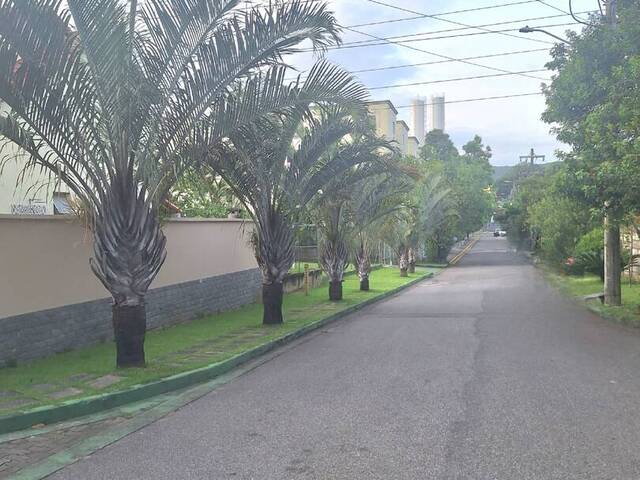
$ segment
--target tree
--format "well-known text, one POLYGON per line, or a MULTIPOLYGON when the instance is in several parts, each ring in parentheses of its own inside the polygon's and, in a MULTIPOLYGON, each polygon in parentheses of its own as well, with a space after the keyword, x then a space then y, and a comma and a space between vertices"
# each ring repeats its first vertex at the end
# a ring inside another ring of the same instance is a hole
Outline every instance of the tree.
POLYGON ((590 228, 590 216, 589 211, 584 209, 582 205, 574 199, 552 192, 543 192, 543 197, 527 209, 527 223, 537 239, 538 249, 545 258, 554 262, 561 262, 571 256, 579 240, 590 228))
POLYGON ((361 186, 353 189, 353 196, 349 206, 353 221, 353 239, 355 246, 354 262, 360 282, 360 290, 368 291, 370 287, 369 278, 371 271, 371 244, 375 239, 380 238, 379 227, 389 217, 409 208, 410 196, 419 177, 416 170, 407 165, 400 164, 391 171, 372 177, 361 186))
POLYGON ((618 4, 619 24, 615 26, 594 18, 591 25, 585 28, 580 35, 571 34, 571 46, 559 45, 552 52, 554 59, 548 66, 557 72, 552 81, 544 90, 547 98, 547 109, 542 119, 556 125, 554 129, 559 139, 572 146, 572 151, 563 155, 573 174, 580 182, 583 193, 593 208, 599 210, 605 219, 605 303, 618 306, 621 302, 620 267, 620 224, 626 214, 636 211, 640 205, 637 184, 640 170, 638 117, 638 64, 640 56, 640 0, 620 0, 618 4))
POLYGON ((340 142, 325 154, 327 162, 333 162, 340 158, 351 158, 354 166, 329 182, 318 197, 315 207, 318 226, 322 234, 320 256, 320 264, 329 278, 329 299, 336 301, 342 299, 342 284, 345 271, 349 263, 349 243, 357 213, 350 208, 353 198, 373 176, 378 175, 392 167, 389 161, 395 150, 393 146, 382 138, 377 138, 372 130, 363 133, 357 132, 340 142))
MULTIPOLYGON (((146 328, 145 294, 164 262, 166 240, 161 230, 158 209, 176 179, 194 157, 190 154, 229 135, 234 129, 269 111, 300 101, 299 85, 285 86, 282 56, 292 52, 301 41, 309 40, 316 51, 339 41, 337 21, 323 4, 294 0, 273 9, 237 10, 238 0, 0 0, 0 97, 11 109, 8 115, 0 117, 0 134, 31 155, 27 168, 44 168, 57 175, 80 197, 90 215, 95 250, 90 267, 113 297, 113 319, 119 367, 145 364, 144 339, 146 328)), ((335 87, 316 94, 334 96, 335 87)))
POLYGON ((228 185, 209 168, 205 167, 197 168, 192 167, 185 171, 171 191, 171 200, 180 210, 185 217, 226 218, 231 213, 240 212, 241 206, 228 185))
POLYGON ((322 107, 321 103, 310 101, 305 108, 300 107, 278 114, 270 115, 265 119, 230 135, 229 140, 210 147, 207 161, 229 185, 238 199, 243 203, 254 222, 253 244, 257 261, 262 273, 263 283, 264 324, 282 324, 283 279, 295 261, 294 240, 294 224, 305 212, 305 208, 332 179, 340 176, 360 161, 360 156, 327 156, 326 153, 356 129, 350 106, 364 109, 365 89, 340 70, 333 68, 313 70, 305 82, 314 85, 321 80, 329 85, 338 85, 343 93, 335 96, 344 102, 344 107, 322 107), (351 106, 346 102, 345 98, 351 98, 351 106), (316 110, 311 110, 312 102, 316 110))
POLYGON ((446 207, 442 212, 442 220, 436 229, 432 230, 427 242, 436 261, 445 261, 451 247, 457 238, 466 236, 480 228, 489 219, 495 208, 495 195, 490 187, 493 182, 493 169, 489 163, 491 156, 491 148, 484 146, 481 138, 477 135, 463 146, 463 155, 460 154, 448 135, 440 131, 432 131, 425 139, 425 143, 419 155, 425 177, 441 177, 441 182, 450 192, 446 207))

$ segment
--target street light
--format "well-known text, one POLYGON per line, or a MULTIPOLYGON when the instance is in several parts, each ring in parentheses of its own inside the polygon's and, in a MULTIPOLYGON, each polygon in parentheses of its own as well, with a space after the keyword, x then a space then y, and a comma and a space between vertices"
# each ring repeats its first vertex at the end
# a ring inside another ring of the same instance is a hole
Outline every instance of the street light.
POLYGON ((519 31, 521 33, 527 33, 540 32, 552 37, 560 41, 565 44, 571 45, 571 42, 552 33, 542 29, 538 28, 531 27, 527 25, 527 26, 520 28, 519 31))

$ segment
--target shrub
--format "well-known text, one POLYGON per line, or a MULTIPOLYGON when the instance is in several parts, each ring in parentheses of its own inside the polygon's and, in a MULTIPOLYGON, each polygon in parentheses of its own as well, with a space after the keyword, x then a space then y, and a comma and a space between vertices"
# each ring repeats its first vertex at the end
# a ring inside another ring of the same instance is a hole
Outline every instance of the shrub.
POLYGON ((574 252, 574 256, 578 265, 586 272, 598 275, 604 281, 604 234, 602 226, 592 230, 581 237, 576 246, 574 252))

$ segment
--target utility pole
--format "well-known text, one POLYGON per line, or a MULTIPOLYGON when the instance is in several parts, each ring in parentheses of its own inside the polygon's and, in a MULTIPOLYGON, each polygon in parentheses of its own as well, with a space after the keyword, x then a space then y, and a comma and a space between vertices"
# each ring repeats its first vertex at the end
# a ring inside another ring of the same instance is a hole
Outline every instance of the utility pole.
POLYGON ((528 161, 532 166, 535 162, 535 160, 540 160, 545 161, 546 157, 545 155, 536 155, 534 150, 532 147, 529 155, 522 155, 519 157, 521 162, 527 163, 528 161))
POLYGON ((607 0, 605 6, 606 12, 606 16, 608 21, 611 25, 615 25, 617 20, 617 1, 615 0, 607 0))
MULTIPOLYGON (((620 306, 622 303, 621 288, 621 244, 619 220, 611 209, 609 202, 605 202, 604 219, 604 269, 605 273, 604 288, 604 301, 606 305, 615 306, 620 306)), ((607 0, 605 7, 607 20, 611 26, 615 26, 617 21, 617 8, 616 0, 607 0)))

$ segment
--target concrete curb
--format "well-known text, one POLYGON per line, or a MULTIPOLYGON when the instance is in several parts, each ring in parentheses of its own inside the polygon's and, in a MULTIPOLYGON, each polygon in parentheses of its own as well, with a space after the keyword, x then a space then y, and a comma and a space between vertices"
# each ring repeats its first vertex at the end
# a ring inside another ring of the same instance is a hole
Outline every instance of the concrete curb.
POLYGON ((329 323, 345 317, 372 304, 388 298, 426 279, 434 277, 434 273, 428 273, 401 286, 338 312, 311 324, 289 333, 284 336, 217 363, 194 370, 178 374, 153 382, 134 386, 125 390, 73 400, 54 406, 45 406, 17 414, 0 417, 0 435, 29 428, 34 425, 55 423, 97 413, 117 407, 188 387, 211 380, 245 363, 294 340, 329 323))

